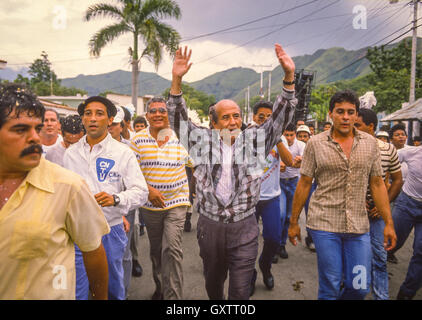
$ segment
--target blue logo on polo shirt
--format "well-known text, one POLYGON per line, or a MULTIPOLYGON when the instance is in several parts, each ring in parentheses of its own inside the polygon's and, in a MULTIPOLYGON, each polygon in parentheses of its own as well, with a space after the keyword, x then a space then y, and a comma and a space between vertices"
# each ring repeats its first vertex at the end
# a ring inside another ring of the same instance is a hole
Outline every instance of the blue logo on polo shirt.
POLYGON ((99 157, 96 161, 97 176, 99 181, 102 182, 105 180, 108 174, 113 167, 115 163, 115 161, 110 159, 100 158, 99 157))

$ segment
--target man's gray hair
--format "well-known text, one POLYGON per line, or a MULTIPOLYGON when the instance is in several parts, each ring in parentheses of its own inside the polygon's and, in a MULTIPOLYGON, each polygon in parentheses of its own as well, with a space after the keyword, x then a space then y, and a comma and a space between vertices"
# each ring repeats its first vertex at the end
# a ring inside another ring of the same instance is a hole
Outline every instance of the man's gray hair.
POLYGON ((166 100, 162 97, 154 97, 148 101, 146 105, 146 111, 150 110, 149 109, 149 106, 153 103, 163 103, 167 105, 166 102, 166 100))

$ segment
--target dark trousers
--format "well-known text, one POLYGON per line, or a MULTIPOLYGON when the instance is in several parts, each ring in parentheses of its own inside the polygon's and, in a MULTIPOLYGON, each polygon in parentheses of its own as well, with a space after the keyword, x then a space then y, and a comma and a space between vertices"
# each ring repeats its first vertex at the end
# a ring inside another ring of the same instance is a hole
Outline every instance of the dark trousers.
POLYGON ((229 277, 228 300, 249 300, 251 282, 254 272, 256 259, 258 252, 258 238, 259 230, 255 215, 252 215, 238 222, 230 223, 216 222, 200 214, 197 225, 197 235, 200 251, 200 255, 203 261, 205 284, 209 299, 214 300, 224 300, 224 283, 229 271, 229 277))

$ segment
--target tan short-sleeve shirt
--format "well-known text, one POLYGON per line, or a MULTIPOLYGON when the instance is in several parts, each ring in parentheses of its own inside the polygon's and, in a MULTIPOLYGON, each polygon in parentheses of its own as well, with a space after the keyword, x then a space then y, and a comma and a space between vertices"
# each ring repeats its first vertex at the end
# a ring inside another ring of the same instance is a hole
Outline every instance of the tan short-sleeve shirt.
POLYGON ((313 137, 308 141, 304 152, 300 174, 315 178, 318 186, 311 197, 307 221, 307 227, 317 230, 342 233, 355 233, 360 234, 369 232, 369 223, 365 205, 366 193, 370 176, 382 176, 382 171, 379 148, 376 139, 370 135, 354 129, 354 140, 349 160, 338 143, 331 138, 331 130, 323 132, 313 137))
POLYGON ((0 299, 33 299, 38 300, 75 299, 75 263, 74 244, 78 245, 82 251, 90 252, 100 247, 102 236, 110 231, 107 221, 84 180, 78 175, 42 158, 40 164, 29 172, 27 176, 0 211, 0 299))

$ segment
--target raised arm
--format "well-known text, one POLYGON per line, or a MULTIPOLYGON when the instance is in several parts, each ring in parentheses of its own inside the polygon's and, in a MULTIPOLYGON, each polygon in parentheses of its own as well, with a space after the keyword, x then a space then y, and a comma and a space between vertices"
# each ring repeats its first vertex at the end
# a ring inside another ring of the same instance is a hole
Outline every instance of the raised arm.
POLYGON ((167 105, 169 121, 171 127, 186 150, 190 151, 192 146, 198 142, 198 137, 203 137, 204 140, 207 136, 200 131, 206 129, 196 125, 189 119, 185 100, 183 98, 181 88, 183 76, 188 72, 192 64, 190 61, 192 51, 185 47, 184 50, 180 48, 176 51, 172 71, 172 81, 169 98, 167 105), (190 136, 195 129, 194 137, 190 136))
POLYGON ((284 130, 292 120, 297 102, 294 93, 294 86, 295 64, 291 58, 278 43, 275 46, 275 52, 278 60, 285 73, 282 92, 276 99, 274 103, 272 116, 258 129, 265 129, 265 155, 266 157, 280 138, 284 130))

